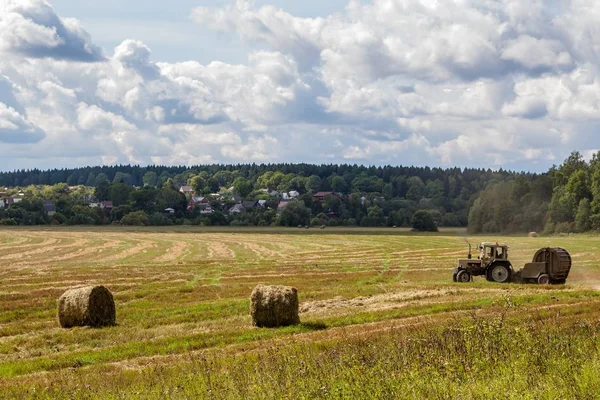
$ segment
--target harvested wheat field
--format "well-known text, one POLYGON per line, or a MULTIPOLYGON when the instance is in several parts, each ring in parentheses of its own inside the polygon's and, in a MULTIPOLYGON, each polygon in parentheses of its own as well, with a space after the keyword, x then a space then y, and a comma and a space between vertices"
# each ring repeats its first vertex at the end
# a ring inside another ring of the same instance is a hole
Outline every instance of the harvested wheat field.
POLYGON ((469 284, 452 283, 452 271, 458 257, 465 257, 467 249, 460 232, 448 231, 437 234, 414 234, 398 229, 261 229, 243 230, 184 228, 164 229, 2 229, 0 233, 0 398, 268 398, 497 398, 500 393, 508 398, 521 398, 525 392, 532 398, 594 398, 600 391, 600 355, 600 236, 540 237, 475 237, 471 241, 498 240, 509 244, 512 263, 519 269, 540 247, 566 247, 574 260, 567 286, 496 284, 477 278, 469 284), (113 293, 118 325, 99 329, 87 327, 61 328, 56 319, 57 300, 68 288, 101 284, 113 293), (249 311, 251 291, 259 284, 297 287, 301 324, 273 329, 254 327, 249 311))

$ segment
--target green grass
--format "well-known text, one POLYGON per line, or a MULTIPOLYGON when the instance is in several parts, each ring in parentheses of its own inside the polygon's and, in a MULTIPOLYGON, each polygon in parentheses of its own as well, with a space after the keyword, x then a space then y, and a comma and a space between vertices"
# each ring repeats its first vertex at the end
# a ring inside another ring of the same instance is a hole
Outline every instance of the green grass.
POLYGON ((598 324, 600 317, 600 237, 592 235, 530 239, 516 236, 472 239, 507 241, 515 267, 530 261, 535 250, 549 245, 568 248, 575 263, 567 286, 497 285, 478 278, 472 284, 452 284, 451 273, 457 257, 465 257, 465 243, 454 229, 436 234, 412 234, 404 230, 347 228, 308 230, 274 228, 233 230, 180 227, 157 229, 86 228, 0 229, 0 262, 5 266, 0 273, 0 398, 454 398, 539 398, 594 398, 598 383, 594 372, 598 367, 598 324), (117 303, 117 327, 105 329, 60 329, 56 321, 56 299, 70 286, 100 283, 110 288, 117 303), (301 305, 308 307, 299 326, 276 329, 253 328, 249 315, 249 294, 257 283, 293 285, 299 289, 301 305))
MULTIPOLYGON (((558 316, 528 320, 505 308, 485 317, 459 319, 433 327, 382 332, 368 337, 346 336, 319 342, 280 343, 269 340, 271 334, 262 330, 244 339, 266 341, 260 349, 251 352, 188 354, 179 364, 127 370, 114 375, 109 367, 90 377, 86 364, 90 360, 79 356, 74 367, 57 374, 45 386, 13 384, 3 392, 3 396, 34 399, 49 398, 93 398, 114 399, 128 397, 151 399, 205 398, 210 399, 327 399, 332 398, 377 399, 401 398, 414 399, 432 398, 449 399, 559 399, 598 399, 600 384, 599 366, 600 330, 598 322, 565 322, 558 316)), ((299 328, 284 328, 279 330, 297 334, 299 328)))

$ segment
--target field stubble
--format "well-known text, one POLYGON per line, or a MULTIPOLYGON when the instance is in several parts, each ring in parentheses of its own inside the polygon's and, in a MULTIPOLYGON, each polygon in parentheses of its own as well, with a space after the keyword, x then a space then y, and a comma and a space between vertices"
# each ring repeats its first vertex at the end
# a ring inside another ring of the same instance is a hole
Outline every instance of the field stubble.
MULTIPOLYGON (((405 371, 394 367, 392 383, 383 385, 374 397, 393 395, 398 390, 410 390, 399 397, 417 398, 428 394, 420 379, 437 379, 440 396, 466 397, 481 383, 477 378, 448 386, 447 378, 459 376, 447 370, 469 361, 455 352, 455 346, 467 346, 475 357, 484 357, 465 333, 449 334, 451 328, 479 329, 502 316, 502 327, 495 334, 513 337, 515 332, 522 332, 522 340, 537 349, 544 335, 553 335, 552 346, 558 346, 563 326, 588 326, 587 331, 569 330, 570 341, 588 349, 597 344, 595 323, 600 315, 600 269, 596 263, 600 255, 600 236, 536 238, 509 237, 485 239, 501 240, 511 245, 511 258, 517 267, 529 261, 539 247, 560 246, 570 250, 574 266, 567 286, 548 287, 529 285, 494 285, 479 279, 465 286, 451 283, 451 272, 456 258, 466 254, 465 243, 454 231, 435 235, 415 235, 389 230, 351 232, 330 230, 314 234, 301 231, 202 232, 190 228, 159 231, 99 229, 0 229, 0 386, 7 397, 156 397, 272 398, 289 397, 324 398, 355 393, 359 399, 361 390, 381 378, 385 363, 409 363, 405 371), (101 283, 113 292, 117 306, 117 327, 105 329, 60 329, 56 321, 56 299, 70 286, 101 283), (253 328, 248 312, 250 291, 259 283, 296 286, 299 290, 302 325, 272 330, 253 328), (436 361, 432 365, 405 360, 407 347, 436 361), (440 341, 454 337, 436 351, 410 344, 428 339, 440 341), (416 373, 411 393, 408 377, 416 373), (283 385, 276 396, 276 376, 283 385), (540 320, 536 327, 529 326, 532 318, 540 320), (328 375, 317 375, 313 367, 328 375), (241 378, 242 388, 233 384, 241 378), (365 357, 362 365, 355 357, 365 357)), ((520 359, 502 346, 496 360, 499 369, 531 367, 532 359, 520 359)), ((582 372, 599 364, 597 347, 588 358, 574 358, 582 363, 565 366, 549 355, 558 368, 579 368, 582 372)), ((591 379, 577 385, 580 394, 599 383, 591 379)), ((492 334, 481 337, 482 346, 492 346, 492 334)), ((508 379, 508 370, 491 380, 508 379)))

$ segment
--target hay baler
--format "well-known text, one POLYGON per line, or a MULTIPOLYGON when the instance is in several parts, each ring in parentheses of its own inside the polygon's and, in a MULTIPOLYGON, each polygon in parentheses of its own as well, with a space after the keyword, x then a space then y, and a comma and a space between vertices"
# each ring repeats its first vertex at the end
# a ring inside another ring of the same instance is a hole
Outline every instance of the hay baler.
POLYGON ((470 282, 474 276, 485 276, 487 280, 499 283, 506 283, 510 282, 519 283, 560 284, 565 283, 571 268, 572 262, 570 254, 563 248, 542 248, 536 252, 531 263, 527 263, 522 269, 515 271, 508 257, 508 245, 491 242, 484 242, 479 245, 480 254, 477 259, 473 259, 470 244, 468 258, 458 260, 453 275, 454 282, 470 282))

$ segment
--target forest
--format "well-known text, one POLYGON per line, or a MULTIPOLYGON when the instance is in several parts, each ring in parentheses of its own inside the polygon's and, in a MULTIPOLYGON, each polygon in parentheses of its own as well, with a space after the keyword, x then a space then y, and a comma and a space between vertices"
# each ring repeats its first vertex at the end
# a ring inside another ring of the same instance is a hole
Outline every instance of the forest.
POLYGON ((20 202, 0 208, 0 225, 66 224, 197 225, 271 226, 323 225, 332 226, 411 226, 416 213, 420 220, 426 211, 436 226, 467 227, 473 233, 544 231, 548 233, 582 232, 600 228, 600 159, 597 155, 588 163, 579 152, 574 152, 559 166, 555 166, 543 174, 480 169, 342 165, 267 164, 212 165, 188 167, 148 166, 144 167, 125 165, 46 170, 22 170, 0 173, 0 199, 20 196, 20 202), (232 213, 232 206, 260 201, 262 206, 247 207, 232 213), (54 204, 53 212, 45 212, 44 202, 54 204), (108 202, 110 207, 94 207, 95 203, 108 202), (195 207, 193 202, 203 198, 203 207, 195 207))
POLYGON ((559 166, 553 166, 546 174, 525 176, 518 175, 504 181, 491 183, 475 198, 470 209, 468 221, 469 230, 475 233, 542 231, 547 234, 585 232, 592 230, 600 230, 600 153, 595 154, 589 162, 585 160, 581 153, 575 151, 559 166))

